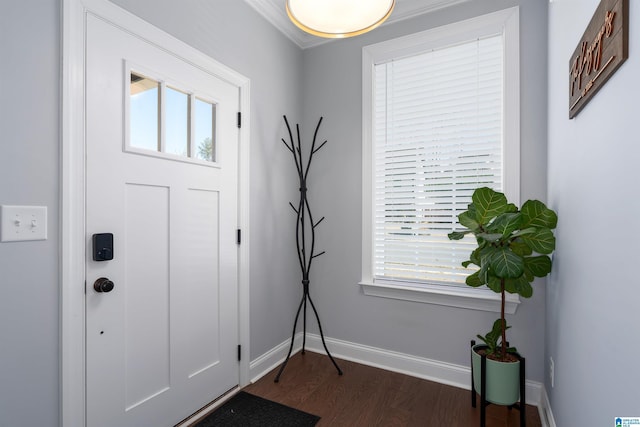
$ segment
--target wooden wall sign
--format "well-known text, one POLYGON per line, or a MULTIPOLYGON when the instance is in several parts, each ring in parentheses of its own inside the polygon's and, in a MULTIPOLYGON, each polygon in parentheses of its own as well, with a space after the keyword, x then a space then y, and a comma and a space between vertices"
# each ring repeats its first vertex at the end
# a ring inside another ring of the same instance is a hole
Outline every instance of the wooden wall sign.
POLYGON ((629 23, 628 15, 629 5, 629 0, 601 0, 599 5, 582 37, 571 58, 569 66, 570 70, 569 82, 570 86, 569 107, 569 118, 574 118, 628 57, 628 45, 629 23))

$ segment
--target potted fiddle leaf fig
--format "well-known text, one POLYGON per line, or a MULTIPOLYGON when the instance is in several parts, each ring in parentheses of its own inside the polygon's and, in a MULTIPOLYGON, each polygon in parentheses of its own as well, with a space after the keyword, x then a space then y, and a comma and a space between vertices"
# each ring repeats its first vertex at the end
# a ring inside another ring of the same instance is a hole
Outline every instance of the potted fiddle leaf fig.
POLYGON ((478 269, 466 278, 466 284, 473 287, 485 286, 497 293, 501 294, 501 317, 494 322, 492 329, 485 336, 477 335, 485 344, 473 347, 474 373, 474 384, 480 384, 480 371, 479 366, 480 354, 485 353, 487 360, 487 401, 503 405, 510 405, 518 401, 519 370, 516 349, 508 346, 506 336, 508 326, 505 319, 505 307, 506 293, 517 294, 525 298, 531 297, 533 292, 531 284, 536 277, 544 277, 551 272, 552 264, 550 256, 555 248, 555 237, 552 230, 557 226, 557 214, 539 200, 527 200, 520 209, 515 205, 508 202, 505 195, 484 186, 475 190, 467 210, 458 216, 459 222, 465 229, 461 231, 454 231, 447 236, 452 240, 459 240, 470 234, 475 237, 477 244, 468 261, 463 262, 463 266, 475 265, 478 269), (493 364, 497 366, 509 365, 504 368, 512 371, 510 375, 515 375, 515 383, 505 378, 492 381, 493 364), (492 385, 501 386, 511 382, 510 391, 492 391, 492 385))

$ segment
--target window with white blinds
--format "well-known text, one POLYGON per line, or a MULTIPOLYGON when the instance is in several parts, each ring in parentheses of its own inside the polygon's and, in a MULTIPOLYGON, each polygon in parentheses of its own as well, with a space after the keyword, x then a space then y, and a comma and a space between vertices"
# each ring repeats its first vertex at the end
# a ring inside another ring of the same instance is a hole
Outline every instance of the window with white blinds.
POLYGON ((375 65, 375 136, 374 279, 413 281, 423 283, 463 284, 470 271, 461 266, 461 262, 467 259, 475 243, 471 235, 460 241, 450 241, 446 235, 458 227, 457 215, 466 210, 475 187, 487 186, 502 192, 503 168, 503 42, 500 34, 494 36, 439 49, 375 65))
POLYGON ((494 311, 495 296, 487 289, 472 289, 463 284, 472 270, 460 264, 468 258, 475 244, 473 240, 450 241, 446 235, 459 227, 457 216, 466 209, 476 188, 486 186, 505 193, 512 201, 519 202, 520 129, 519 124, 519 8, 512 8, 363 48, 363 239, 362 284, 365 294, 494 311), (451 295, 463 302, 450 302, 451 295), (481 306, 471 300, 482 300, 481 306))

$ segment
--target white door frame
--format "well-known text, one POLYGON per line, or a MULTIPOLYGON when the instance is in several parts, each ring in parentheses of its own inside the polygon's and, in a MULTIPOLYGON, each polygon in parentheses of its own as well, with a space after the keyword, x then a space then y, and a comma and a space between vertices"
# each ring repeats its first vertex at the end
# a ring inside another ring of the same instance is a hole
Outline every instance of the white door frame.
POLYGON ((85 354, 85 194, 85 75, 86 15, 90 13, 108 21, 170 52, 177 53, 186 61, 208 71, 240 88, 240 109, 242 113, 242 126, 240 130, 239 165, 239 191, 238 228, 242 229, 242 243, 238 249, 239 342, 242 346, 242 359, 240 363, 240 387, 249 384, 250 343, 249 316, 249 171, 250 125, 250 83, 249 79, 119 7, 105 0, 62 0, 62 99, 60 177, 61 206, 60 239, 60 259, 60 426, 79 427, 86 425, 85 354))

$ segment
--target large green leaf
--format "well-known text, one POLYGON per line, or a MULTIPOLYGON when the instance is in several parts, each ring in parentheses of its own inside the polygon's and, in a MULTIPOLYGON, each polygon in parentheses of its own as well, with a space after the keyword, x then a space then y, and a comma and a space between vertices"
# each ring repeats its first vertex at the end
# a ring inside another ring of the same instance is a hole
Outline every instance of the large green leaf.
POLYGON ((480 269, 478 271, 478 277, 482 284, 486 284, 488 282, 489 278, 489 274, 490 264, 484 260, 483 259, 480 265, 480 269))
MULTIPOLYGON (((478 335, 476 336, 485 343, 488 347, 488 354, 495 354, 498 350, 498 341, 502 338, 503 323, 502 319, 497 319, 494 323, 491 331, 484 336, 478 335)), ((507 325, 505 320, 504 325, 505 326, 504 331, 508 330, 511 326, 507 325)))
POLYGON ((476 206, 472 203, 467 204, 467 211, 469 214, 471 218, 476 218, 476 206))
POLYGON ((471 253, 470 257, 471 258, 467 261, 462 262, 462 266, 466 268, 470 265, 473 264, 478 266, 479 267, 481 266, 481 262, 480 253, 482 249, 483 248, 478 247, 471 253))
POLYGON ((524 258, 525 266, 525 271, 530 272, 533 276, 538 277, 544 277, 551 272, 552 264, 551 259, 546 255, 539 255, 541 256, 530 257, 524 258))
POLYGON ((479 248, 483 248, 490 244, 489 243, 484 237, 483 233, 476 233, 475 235, 477 244, 479 248))
POLYGON ((495 242, 501 239, 504 236, 500 233, 480 233, 476 236, 488 241, 486 242, 495 242))
POLYGON ((518 294, 526 298, 532 297, 533 289, 524 275, 518 278, 513 278, 505 279, 505 291, 512 294, 518 294))
POLYGON ((513 233, 512 237, 516 237, 523 236, 529 234, 537 233, 540 229, 540 228, 533 227, 530 227, 526 228, 522 228, 519 230, 513 233))
POLYGON ((474 287, 478 287, 484 285, 484 283, 480 280, 479 275, 479 271, 477 271, 472 274, 468 276, 467 276, 465 281, 468 286, 474 287))
POLYGON ((522 223, 522 215, 519 213, 504 213, 495 218, 488 229, 489 233, 498 233, 505 237, 509 236, 510 234, 519 229, 522 223))
POLYGON ((476 265, 480 265, 470 260, 466 260, 468 261, 463 261, 461 264, 462 266, 466 268, 470 265, 474 264, 476 265))
POLYGON ((524 271, 524 263, 523 258, 509 250, 508 247, 499 247, 501 248, 496 248, 490 259, 491 270, 494 275, 500 278, 516 278, 521 276, 524 271))
POLYGON ((494 276, 490 276, 487 285, 488 288, 497 293, 501 293, 501 279, 494 276))
POLYGON ((487 224, 495 217, 507 211, 508 207, 507 199, 504 194, 495 191, 487 187, 483 187, 475 190, 472 196, 473 204, 475 208, 475 217, 477 222, 482 226, 487 224))
POLYGON ((525 267, 523 276, 528 282, 532 282, 535 278, 531 271, 528 269, 525 261, 525 267))
POLYGON ((458 216, 459 223, 470 230, 474 231, 478 229, 480 225, 479 224, 476 220, 475 217, 475 213, 473 216, 469 211, 465 211, 459 215, 458 216))
POLYGON ((523 216, 523 228, 532 227, 542 227, 552 229, 556 228, 557 224, 557 214, 552 210, 547 208, 545 204, 537 200, 527 200, 522 207, 521 211, 523 216))
POLYGON ((512 279, 505 279, 505 291, 512 294, 516 294, 518 293, 517 282, 520 278, 516 279, 510 278, 512 279))
POLYGON ((491 261, 491 258, 497 249, 498 248, 490 244, 486 244, 481 247, 478 248, 477 256, 480 260, 482 265, 483 263, 488 265, 491 261))
MULTIPOLYGON (((529 283, 523 275, 518 278, 510 278, 504 279, 505 289, 506 292, 514 294, 519 294, 523 296, 529 298, 532 294, 532 288, 527 284, 529 283)), ((487 287, 497 293, 501 293, 501 279, 494 277, 490 277, 487 287)))
POLYGON ((527 256, 532 254, 532 249, 520 239, 516 239, 509 244, 509 248, 515 253, 521 256, 527 256))
POLYGON ((548 254, 552 253, 555 248, 555 238, 552 231, 546 228, 542 228, 538 232, 521 236, 522 241, 529 246, 536 252, 540 254, 548 254))
POLYGON ((465 231, 461 232, 455 231, 448 234, 448 238, 451 240, 460 240, 464 238, 466 234, 470 233, 472 231, 465 231))
POLYGON ((533 294, 533 289, 529 281, 522 279, 521 279, 517 281, 518 290, 518 294, 523 297, 526 298, 530 298, 533 294))
POLYGON ((482 248, 476 248, 472 253, 471 251, 471 256, 469 257, 469 261, 471 261, 471 262, 479 267, 480 267, 480 253, 482 250, 482 248))

